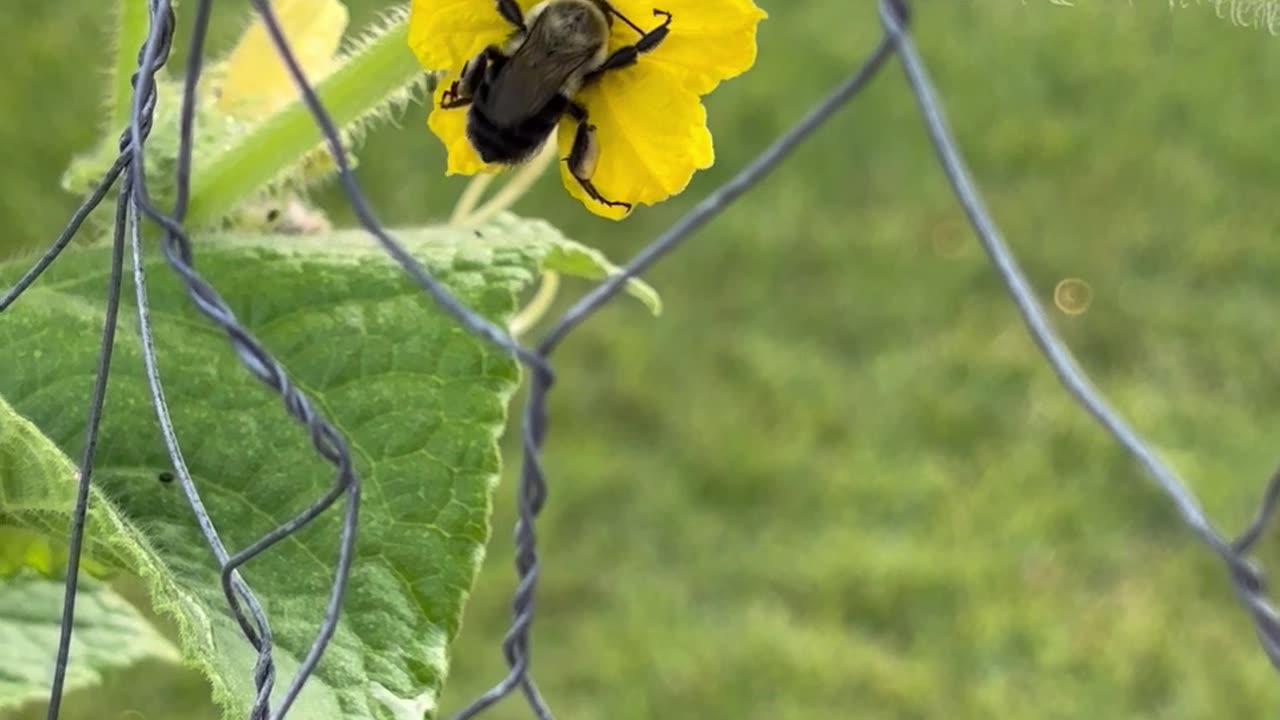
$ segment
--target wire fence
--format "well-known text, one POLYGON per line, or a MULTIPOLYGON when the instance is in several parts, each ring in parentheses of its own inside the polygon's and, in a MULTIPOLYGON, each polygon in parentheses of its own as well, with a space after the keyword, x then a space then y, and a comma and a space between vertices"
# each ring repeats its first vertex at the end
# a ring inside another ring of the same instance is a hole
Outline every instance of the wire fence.
MULTIPOLYGON (((49 249, 0 300, 2 313, 51 265, 114 185, 120 182, 101 347, 87 415, 84 447, 71 526, 60 636, 48 708, 50 720, 58 717, 68 662, 91 478, 118 317, 126 248, 131 256, 141 341, 152 405, 178 480, 194 518, 218 564, 229 609, 258 658, 251 671, 257 695, 248 716, 253 720, 284 718, 319 661, 338 623, 356 541, 361 486, 345 439, 290 380, 288 372, 236 318, 213 287, 197 273, 193 249, 183 226, 189 195, 195 102, 213 0, 195 2, 180 119, 180 141, 175 172, 175 202, 168 212, 156 206, 148 192, 143 155, 157 101, 155 75, 169 58, 176 25, 171 0, 146 0, 151 26, 138 56, 130 121, 120 138, 118 158, 49 249), (153 344, 142 258, 141 226, 145 219, 162 229, 161 250, 196 310, 224 332, 247 371, 278 395, 288 414, 308 430, 316 452, 334 468, 333 487, 301 513, 235 553, 225 547, 191 477, 169 415, 153 344), (324 618, 304 658, 276 705, 270 701, 277 682, 270 623, 238 568, 341 502, 340 549, 324 618)), ((549 428, 546 400, 555 380, 550 357, 561 342, 622 290, 626 283, 678 247, 760 181, 816 129, 864 89, 894 55, 900 63, 939 162, 978 239, 1044 357, 1070 395, 1133 457, 1176 509, 1185 525, 1221 561, 1269 659, 1280 670, 1280 617, 1268 601, 1261 572, 1246 558, 1280 500, 1280 470, 1268 482, 1252 522, 1238 538, 1229 541, 1215 530, 1187 486, 1091 384, 1051 326, 980 197, 951 132, 925 66, 907 31, 910 12, 905 0, 877 0, 883 36, 865 62, 731 179, 698 203, 615 274, 593 288, 559 317, 536 345, 528 348, 460 303, 384 230, 354 179, 336 127, 291 52, 268 0, 251 0, 335 158, 340 183, 361 225, 434 302, 466 329, 510 354, 530 370, 531 386, 520 423, 522 460, 518 484, 515 565, 519 580, 512 603, 512 621, 501 647, 509 669, 507 675, 453 717, 469 719, 519 689, 537 718, 553 717, 535 684, 529 658, 539 566, 534 525, 547 497, 547 480, 539 456, 549 428)))

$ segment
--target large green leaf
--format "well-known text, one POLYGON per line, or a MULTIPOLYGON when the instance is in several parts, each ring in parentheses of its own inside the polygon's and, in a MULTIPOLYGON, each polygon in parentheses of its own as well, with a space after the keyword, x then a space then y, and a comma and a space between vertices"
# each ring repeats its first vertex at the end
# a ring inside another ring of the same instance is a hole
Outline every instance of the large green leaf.
MULTIPOLYGON (((26 571, 0 582, 0 648, 4 648, 0 672, 0 708, 9 708, 48 696, 60 630, 63 582, 44 577, 32 571, 26 571)), ((145 658, 177 662, 179 651, 153 627, 136 609, 105 584, 85 577, 79 587, 75 628, 65 686, 67 691, 101 683, 103 671, 126 667, 145 658)))
MULTIPOLYGON (((28 420, 20 416, 0 396, 0 581, 22 570, 34 570, 50 578, 63 572, 66 560, 66 512, 73 505, 75 494, 75 465, 56 445, 28 420)), ((129 548, 137 544, 138 538, 100 503, 92 507, 91 521, 101 530, 88 537, 89 546, 80 568, 97 576, 106 573, 109 565, 124 566, 129 548)), ((1 327, 8 318, 0 318, 1 327)))
MULTIPOLYGON (((433 709, 448 668, 448 650, 489 537, 490 499, 501 467, 497 443, 520 372, 513 360, 466 333, 427 300, 363 232, 306 237, 206 237, 197 242, 196 267, 220 289, 237 315, 289 369, 293 379, 348 438, 364 486, 358 547, 341 623, 319 668, 291 714, 301 718, 404 718, 433 709)), ((177 620, 185 655, 208 672, 217 698, 233 717, 243 717, 252 694, 252 652, 228 614, 213 564, 178 485, 156 479, 170 468, 148 400, 132 303, 125 303, 94 482, 89 549, 94 558, 143 575, 157 607, 177 620)), ((279 400, 245 372, 223 336, 197 315, 158 254, 147 265, 162 376, 179 437, 203 498, 230 549, 242 548, 328 490, 335 473, 312 452, 306 432, 287 417, 279 400)), ((67 255, 0 323, 0 395, 71 458, 79 455, 109 257, 108 249, 95 247, 67 255)), ((516 294, 547 269, 600 275, 599 256, 566 240, 548 225, 505 217, 479 231, 434 229, 396 232, 397 237, 467 304, 495 322, 505 322, 516 308, 516 294)), ((340 513, 332 511, 244 568, 271 619, 278 663, 277 694, 284 689, 319 625, 335 565, 340 513)), ((0 449, 17 448, 31 459, 0 461, 3 523, 63 535, 74 474, 72 464, 32 438, 33 427, 0 409, 0 449)), ((14 280, 23 264, 0 265, 0 287, 14 280)), ((636 283, 632 292, 657 309, 651 289, 636 283)))

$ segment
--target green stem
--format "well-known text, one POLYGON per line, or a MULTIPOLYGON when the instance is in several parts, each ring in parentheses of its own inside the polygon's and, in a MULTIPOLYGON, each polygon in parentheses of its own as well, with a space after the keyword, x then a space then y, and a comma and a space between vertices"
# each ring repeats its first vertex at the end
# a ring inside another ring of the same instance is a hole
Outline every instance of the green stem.
POLYGON ((509 332, 513 337, 518 338, 527 333, 546 313, 551 307, 556 297, 560 282, 560 277, 555 271, 546 271, 543 275, 541 284, 534 297, 529 304, 513 317, 509 324, 509 332))
POLYGON ((121 132, 128 121, 132 100, 133 89, 131 83, 131 77, 137 67, 139 51, 146 38, 149 28, 148 8, 146 3, 135 0, 116 0, 117 27, 115 57, 111 82, 110 113, 110 124, 107 130, 113 137, 121 132))
POLYGON ((449 224, 453 226, 458 226, 464 223, 466 219, 475 208, 487 187, 495 178, 495 174, 481 173, 474 176, 465 188, 456 205, 450 219, 449 224))
POLYGON ((465 224, 475 226, 481 225, 492 217, 509 207, 526 194, 549 166, 556 155, 556 143, 554 136, 548 140, 535 158, 525 163, 503 187, 482 205, 454 223, 456 225, 465 224))
MULTIPOLYGON (((225 216, 239 203, 301 161, 306 154, 320 146, 323 138, 306 105, 299 99, 249 130, 232 145, 207 160, 194 175, 188 221, 194 226, 209 224, 225 216)), ((413 83, 421 80, 424 72, 407 46, 407 20, 402 17, 373 38, 316 87, 316 91, 336 126, 342 129, 375 112, 413 83)))

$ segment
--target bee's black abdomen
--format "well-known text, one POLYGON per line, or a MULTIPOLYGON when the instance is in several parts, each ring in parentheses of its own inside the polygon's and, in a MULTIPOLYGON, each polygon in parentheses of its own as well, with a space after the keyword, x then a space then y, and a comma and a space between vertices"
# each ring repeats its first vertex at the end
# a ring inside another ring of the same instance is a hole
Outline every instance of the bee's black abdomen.
POLYGON ((494 125, 483 113, 473 110, 469 115, 467 121, 467 137, 482 160, 487 163, 513 164, 518 163, 527 158, 537 146, 536 140, 531 143, 518 128, 505 128, 494 125))
POLYGON ((561 95, 557 95, 539 111, 513 126, 501 126, 494 124, 485 112, 483 103, 474 104, 468 113, 466 132, 469 140, 485 163, 518 164, 533 155, 556 126, 567 106, 567 100, 561 95))

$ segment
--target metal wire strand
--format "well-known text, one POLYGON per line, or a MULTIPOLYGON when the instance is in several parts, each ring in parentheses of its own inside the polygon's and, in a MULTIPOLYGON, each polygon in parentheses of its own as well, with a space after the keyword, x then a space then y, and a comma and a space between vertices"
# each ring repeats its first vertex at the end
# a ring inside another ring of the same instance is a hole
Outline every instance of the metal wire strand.
MULTIPOLYGON (((142 264, 139 212, 146 195, 142 148, 150 129, 157 100, 154 76, 167 59, 172 43, 175 17, 169 3, 151 2, 149 6, 149 31, 139 52, 139 65, 131 80, 134 90, 131 121, 122 138, 120 159, 130 161, 130 191, 121 194, 127 197, 131 241, 140 335, 152 401, 166 446, 198 525, 220 563, 225 559, 226 553, 199 498, 181 453, 164 398, 154 354, 142 264)), ((271 655, 270 629, 259 603, 241 579, 236 584, 235 591, 226 590, 231 611, 249 642, 259 652, 254 671, 254 680, 258 691, 252 717, 262 717, 273 686, 275 670, 271 655), (242 597, 249 607, 252 624, 239 604, 242 597)), ((208 12, 197 14, 197 25, 207 24, 208 12)), ((185 204, 185 187, 180 187, 178 205, 185 204)), ((191 50, 198 55, 203 41, 196 41, 191 50)), ((183 171, 183 161, 179 160, 179 173, 183 171)))
MULTIPOLYGON (((892 51, 892 42, 886 36, 854 72, 816 105, 803 118, 744 167, 736 175, 705 198, 614 275, 604 281, 573 305, 550 329, 536 348, 536 355, 545 361, 564 337, 620 292, 631 278, 638 276, 766 177, 793 150, 870 82, 892 51)), ((454 715, 454 720, 468 720, 491 706, 520 686, 537 718, 544 720, 552 717, 528 674, 530 633, 533 620, 534 594, 539 571, 534 523, 546 499, 547 487, 539 456, 547 430, 546 398, 555 378, 535 371, 523 418, 522 446, 523 456, 517 507, 518 515, 515 531, 515 560, 519 579, 513 601, 513 622, 502 644, 510 670, 501 681, 454 715)))
MULTIPOLYGON (((191 478, 164 398, 147 309, 146 276, 143 271, 140 233, 133 223, 134 283, 137 287, 138 311, 143 361, 146 365, 148 386, 151 390, 151 402, 181 487, 199 527, 220 566, 228 565, 230 558, 191 478)), ((271 645, 270 630, 259 602, 237 573, 232 573, 233 593, 228 593, 227 600, 246 638, 259 653, 260 691, 270 695, 270 684, 275 672, 270 650, 271 645), (251 625, 238 603, 240 599, 247 603, 254 618, 251 625)), ((195 112, 197 81, 183 84, 182 111, 179 118, 179 141, 175 170, 173 218, 179 222, 186 216, 191 187, 192 137, 195 133, 195 112)), ((187 51, 187 77, 200 78, 213 3, 196 4, 195 21, 192 25, 191 42, 187 51)), ((141 209, 133 202, 134 218, 141 209)))
POLYGON ((490 322, 464 305, 428 273, 426 269, 388 233, 377 219, 353 175, 336 127, 311 84, 307 80, 285 38, 268 0, 249 0, 262 18, 274 46, 284 62, 314 119, 326 140, 337 169, 338 180, 358 221, 432 300, 471 333, 487 340, 532 368, 542 366, 541 360, 516 342, 506 330, 490 322))
MULTIPOLYGON (((336 472, 333 488, 307 508, 222 564, 222 587, 234 609, 237 605, 236 569, 277 542, 300 529, 346 495, 335 576, 323 619, 314 641, 273 713, 269 708, 270 658, 260 655, 255 671, 258 693, 250 717, 282 717, 297 698, 336 629, 340 609, 354 555, 360 490, 344 438, 313 409, 310 403, 289 379, 286 371, 237 320, 215 289, 195 273, 191 244, 181 225, 189 179, 195 96, 202 63, 188 64, 181 114, 177 187, 179 191, 176 217, 167 216, 154 206, 146 190, 143 143, 134 142, 131 168, 137 181, 131 196, 139 211, 164 229, 162 248, 166 260, 182 281, 196 309, 226 332, 243 364, 261 382, 280 396, 288 412, 307 427, 317 452, 335 466, 336 472)), ((153 2, 153 31, 147 41, 138 70, 146 78, 166 50, 173 31, 173 14, 169 0, 153 2)), ((192 40, 193 53, 201 47, 207 34, 210 0, 200 0, 192 40)), ((148 122, 145 95, 136 92, 129 130, 136 138, 148 122)), ((241 616, 242 629, 248 629, 241 616)))
MULTIPOLYGON (((215 289, 195 271, 192 245, 183 227, 189 197, 196 97, 213 0, 197 0, 185 75, 172 212, 160 212, 147 193, 144 152, 157 103, 155 74, 168 60, 175 26, 172 0, 147 0, 151 25, 138 58, 129 124, 120 138, 119 156, 52 245, 0 300, 0 313, 15 302, 51 265, 121 176, 102 342, 87 421, 85 446, 71 526, 62 626, 47 718, 57 718, 68 659, 93 460, 105 401, 119 302, 126 234, 130 245, 143 358, 153 405, 169 455, 194 518, 220 569, 222 586, 233 617, 258 654, 253 673, 256 692, 250 720, 282 720, 319 662, 335 631, 354 556, 361 487, 344 437, 314 409, 280 364, 237 319, 215 289), (240 361, 256 379, 279 396, 289 415, 306 427, 316 452, 335 467, 334 482, 322 497, 235 554, 226 550, 186 465, 164 395, 149 315, 140 224, 143 216, 162 228, 161 251, 198 312, 222 330, 240 361), (344 498, 337 562, 322 624, 277 707, 269 705, 275 681, 272 636, 266 615, 238 568, 328 510, 344 498)), ((993 266, 1008 289, 1034 341, 1072 397, 1137 460, 1176 507, 1186 525, 1223 560, 1237 595, 1248 610, 1265 653, 1280 669, 1280 618, 1267 600, 1261 574, 1244 557, 1263 532, 1280 501, 1280 470, 1269 482, 1252 524, 1232 543, 1213 529, 1191 492, 1091 385, 1053 330, 973 184, 922 63, 907 32, 908 8, 904 0, 878 0, 878 11, 886 34, 860 67, 728 181, 707 196, 616 273, 593 288, 559 318, 533 350, 520 346, 507 332, 463 305, 381 226, 355 180, 336 127, 290 49, 268 0, 250 0, 330 149, 340 183, 359 222, 402 269, 441 308, 467 330, 513 356, 531 371, 531 390, 522 412, 521 459, 514 538, 517 585, 512 601, 512 622, 501 644, 508 675, 453 717, 462 720, 474 717, 518 688, 539 720, 553 718, 531 675, 531 634, 539 569, 535 525, 549 491, 540 456, 548 428, 547 398, 555 380, 549 357, 565 338, 641 274, 757 184, 834 113, 866 87, 891 54, 897 53, 940 163, 993 266)))
POLYGON ((1238 554, 1246 553, 1259 538, 1266 527, 1280 500, 1280 470, 1277 470, 1272 476, 1266 487, 1263 498, 1251 523, 1232 543, 1232 550, 1238 554))
MULTIPOLYGON (((142 355, 157 421, 175 470, 197 523, 221 566, 229 557, 198 494, 182 454, 165 399, 156 358, 146 291, 146 273, 143 267, 141 230, 137 197, 128 191, 128 226, 132 257, 134 290, 136 294, 138 327, 142 343, 142 355)), ((265 662, 262 672, 269 675, 274 674, 274 667, 270 666, 270 631, 260 604, 244 584, 237 579, 237 593, 250 607, 252 623, 244 615, 235 597, 228 597, 234 615, 247 638, 260 653, 260 662, 265 662)), ((149 9, 152 29, 161 36, 157 48, 172 44, 174 27, 172 10, 154 2, 149 9)), ((189 182, 181 182, 189 175, 189 147, 179 150, 177 199, 174 204, 180 214, 186 207, 189 182)), ((197 36, 193 41, 187 60, 188 66, 200 64, 205 37, 197 36)), ((132 127, 125 131, 131 145, 122 145, 122 154, 115 164, 121 167, 132 157, 132 127)), ((197 9, 196 26, 207 26, 211 9, 207 5, 197 9)), ((149 34, 140 52, 140 64, 151 42, 149 34)), ((191 134, 191 123, 183 123, 183 135, 191 134)), ((144 119, 140 126, 146 126, 151 120, 144 119)), ((147 104, 143 104, 143 113, 148 113, 147 104)), ((154 63, 157 71, 161 63, 154 63)), ((154 85, 148 91, 154 92, 154 85)))
POLYGON ((101 203, 127 166, 128 156, 122 153, 111 166, 87 198, 76 210, 60 235, 33 265, 0 299, 0 314, 10 306, 28 289, 59 256, 75 237, 86 219, 101 203))
MULTIPOLYGON (((126 178, 117 202, 103 331, 86 425, 85 441, 69 533, 63 607, 47 718, 55 720, 59 714, 70 651, 81 557, 93 466, 107 390, 119 311, 128 207, 130 176, 126 178)), ((121 137, 119 144, 120 154, 96 190, 73 216, 61 236, 8 296, 15 299, 56 259, 115 180, 134 159, 125 157, 129 149, 138 150, 151 129, 151 117, 156 101, 153 77, 141 69, 130 79, 135 88, 135 110, 147 116, 139 118, 129 135, 121 137)), ((163 43, 151 31, 146 44, 163 50, 162 63, 169 46, 163 43)))
POLYGON ((51 720, 56 720, 59 712, 68 663, 78 587, 78 575, 87 514, 93 464, 105 402, 111 361, 115 342, 122 281, 126 214, 126 203, 123 195, 118 199, 101 344, 89 406, 84 448, 81 460, 75 503, 72 512, 65 573, 63 606, 60 624, 60 632, 47 716, 51 720))
MULTIPOLYGON (((960 154, 922 60, 900 22, 892 0, 880 0, 880 14, 883 25, 893 39, 907 79, 939 161, 982 246, 999 277, 1006 286, 1032 338, 1070 395, 1142 466, 1175 507, 1186 525, 1226 564, 1237 594, 1251 615, 1264 650, 1274 666, 1280 670, 1280 618, 1268 602, 1260 572, 1239 555, 1234 548, 1215 531, 1196 500, 1173 470, 1163 463, 1146 441, 1112 408, 1077 365, 1069 350, 1059 339, 1035 299, 1035 295, 986 208, 960 154)), ((1246 533, 1246 548, 1275 507, 1277 489, 1274 480, 1252 529, 1246 533)))
POLYGON ((627 282, 645 271, 665 255, 679 246, 694 232, 719 214, 766 176, 802 142, 853 97, 859 93, 875 75, 893 50, 888 38, 882 40, 858 69, 809 111, 806 116, 770 145, 725 184, 717 188, 624 266, 622 270, 599 284, 570 307, 550 328, 537 347, 540 357, 549 354, 566 335, 591 316, 624 288, 627 282))
MULTIPOLYGON (((226 568, 230 557, 201 499, 184 458, 168 409, 159 372, 150 320, 139 224, 139 207, 131 195, 131 243, 139 334, 152 405, 174 470, 197 525, 220 568, 226 568)), ((273 642, 269 624, 258 600, 238 572, 233 572, 224 589, 229 607, 243 634, 258 654, 253 673, 256 692, 251 717, 260 717, 269 712, 269 697, 274 686, 275 668, 272 653, 273 642)), ((188 200, 194 113, 184 113, 180 120, 180 140, 176 168, 176 191, 173 214, 177 218, 184 217, 188 200)), ((202 3, 197 6, 186 68, 198 75, 203 59, 203 50, 212 8, 211 3, 202 3)), ((183 107, 194 106, 196 85, 192 82, 184 87, 183 107)))
MULTIPOLYGON (((145 372, 157 421, 178 482, 206 543, 211 549, 220 568, 228 564, 229 556, 217 530, 203 503, 187 465, 169 413, 158 366, 150 317, 139 223, 136 205, 130 201, 130 243, 138 327, 145 372)), ((260 603, 237 572, 230 581, 235 592, 227 598, 232 613, 246 638, 258 653, 254 674, 258 694, 254 706, 266 707, 274 682, 275 669, 271 653, 272 637, 268 622, 260 603), (249 612, 248 618, 241 606, 242 601, 249 612)))

